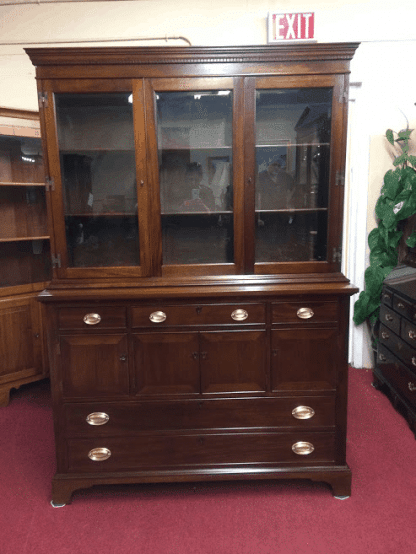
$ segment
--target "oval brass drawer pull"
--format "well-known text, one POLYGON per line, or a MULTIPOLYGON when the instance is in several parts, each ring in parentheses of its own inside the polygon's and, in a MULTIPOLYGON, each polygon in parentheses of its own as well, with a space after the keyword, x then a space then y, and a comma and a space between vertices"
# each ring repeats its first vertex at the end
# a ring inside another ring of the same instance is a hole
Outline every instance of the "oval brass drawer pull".
POLYGON ((380 353, 379 356, 379 360, 383 362, 386 362, 387 360, 387 359, 384 355, 380 353))
POLYGON ((101 316, 97 313, 88 313, 90 314, 86 314, 83 319, 84 323, 88 325, 95 325, 101 322, 101 316))
POLYGON ((107 460, 111 455, 111 451, 107 448, 103 447, 99 447, 93 449, 89 451, 88 456, 92 461, 94 461, 98 462, 107 460))
POLYGON ((303 420, 304 419, 310 419, 315 416, 315 412, 312 407, 306 406, 298 406, 292 410, 292 416, 297 419, 303 420))
POLYGON ((416 334, 413 330, 409 330, 408 335, 410 339, 415 340, 416 340, 416 334))
POLYGON ((235 309, 231 314, 231 318, 236 321, 243 321, 247 319, 248 317, 248 313, 246 310, 242 309, 235 309))
POLYGON ((390 338, 388 333, 384 331, 382 331, 381 335, 384 340, 388 340, 390 338))
POLYGON ((110 420, 109 415, 103 412, 94 412, 89 414, 86 418, 86 422, 90 425, 96 426, 100 426, 105 424, 110 420))
POLYGON ((409 381, 408 386, 409 391, 413 392, 416 391, 416 385, 411 382, 410 383, 409 381))
POLYGON ((412 365, 416 366, 416 358, 414 355, 411 360, 412 364, 412 365))
POLYGON ((314 313, 312 309, 307 307, 302 307, 297 310, 297 317, 301 319, 309 319, 313 317, 314 315, 314 313))
POLYGON ((386 314, 385 316, 385 320, 389 322, 392 322, 394 320, 393 316, 389 315, 391 314, 386 314))
POLYGON ((405 307, 403 303, 399 302, 397 305, 398 308, 400 309, 404 309, 405 307))
POLYGON ((308 442, 301 441, 297 442, 292 445, 292 449, 295 454, 302 455, 307 455, 311 454, 314 450, 314 448, 313 444, 309 442, 308 442))
POLYGON ((150 314, 149 319, 154 323, 160 323, 164 322, 167 318, 167 314, 162 311, 157 311, 150 314))

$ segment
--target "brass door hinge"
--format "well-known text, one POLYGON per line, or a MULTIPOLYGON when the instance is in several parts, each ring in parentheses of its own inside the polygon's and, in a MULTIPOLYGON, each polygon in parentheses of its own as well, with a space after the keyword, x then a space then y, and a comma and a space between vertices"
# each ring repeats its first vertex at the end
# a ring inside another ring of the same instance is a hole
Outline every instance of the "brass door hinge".
POLYGON ((48 94, 47 92, 43 93, 44 92, 39 92, 38 95, 38 99, 39 105, 44 107, 47 108, 48 106, 48 94))
POLYGON ((47 177, 49 178, 46 178, 45 183, 46 191, 50 191, 48 190, 54 191, 55 189, 54 180, 55 179, 47 177))
POLYGON ((344 186, 345 184, 345 175, 343 171, 341 171, 337 170, 336 175, 335 182, 336 186, 344 186))
POLYGON ((58 253, 56 257, 52 255, 51 262, 52 260, 52 267, 55 268, 61 268, 61 257, 58 253))
POLYGON ((333 248, 333 251, 332 262, 335 263, 337 262, 340 263, 342 258, 342 248, 340 247, 336 247, 338 248, 333 248))

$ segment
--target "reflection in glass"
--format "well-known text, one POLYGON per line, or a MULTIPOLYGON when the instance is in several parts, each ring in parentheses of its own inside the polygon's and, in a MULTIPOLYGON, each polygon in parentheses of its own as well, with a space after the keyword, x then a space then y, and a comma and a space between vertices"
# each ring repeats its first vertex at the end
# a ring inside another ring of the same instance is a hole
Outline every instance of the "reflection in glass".
POLYGON ((327 255, 327 226, 329 179, 329 165, 332 89, 328 88, 259 90, 256 95, 256 262, 325 260, 327 255))
POLYGON ((162 216, 163 264, 233 263, 233 202, 232 179, 232 91, 221 91, 173 92, 158 92, 156 96, 157 110, 159 170, 162 216))
POLYGON ((136 177, 132 106, 130 93, 55 94, 58 135, 63 189, 65 220, 69 267, 139 265, 140 257, 137 206, 136 177))

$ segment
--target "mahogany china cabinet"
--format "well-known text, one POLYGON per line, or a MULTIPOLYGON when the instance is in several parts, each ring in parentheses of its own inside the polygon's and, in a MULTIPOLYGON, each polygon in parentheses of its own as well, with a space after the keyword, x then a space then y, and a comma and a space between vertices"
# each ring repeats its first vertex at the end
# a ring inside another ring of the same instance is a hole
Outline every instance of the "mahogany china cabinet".
POLYGON ((68 503, 74 490, 100 484, 246 479, 307 479, 329 483, 336 497, 350 496, 352 474, 346 462, 347 344, 350 296, 358 290, 340 273, 349 64, 358 45, 345 43, 246 47, 77 48, 27 49, 32 62, 36 67, 51 213, 53 280, 39 297, 46 310, 58 470, 53 480, 53 506, 68 503))
POLYGON ((45 378, 47 374, 46 342, 43 337, 42 316, 43 307, 35 298, 45 287, 50 277, 50 255, 46 203, 47 182, 45 182, 38 112, 5 108, 0 107, 0 407, 8 404, 11 390, 25 384, 45 378))

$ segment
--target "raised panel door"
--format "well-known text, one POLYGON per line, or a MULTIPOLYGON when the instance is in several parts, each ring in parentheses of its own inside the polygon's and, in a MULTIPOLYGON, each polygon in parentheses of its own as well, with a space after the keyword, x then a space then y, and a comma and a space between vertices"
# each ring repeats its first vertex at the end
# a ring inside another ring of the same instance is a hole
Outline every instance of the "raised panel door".
POLYGON ((66 335, 60 337, 60 351, 63 392, 63 396, 68 398, 75 397, 102 397, 109 398, 114 396, 127 395, 129 391, 129 378, 128 345, 127 336, 123 334, 101 335, 82 334, 78 335, 66 335))
POLYGON ((199 358, 198 333, 171 333, 159 332, 157 333, 141 333, 133 336, 134 368, 136 380, 137 394, 141 395, 192 394, 200 392, 199 358))
POLYGON ((336 385, 338 358, 338 350, 337 346, 338 332, 337 328, 298 328, 294 329, 284 329, 272 330, 272 348, 271 365, 272 391, 278 391, 335 390, 336 385))
POLYGON ((220 332, 202 332, 200 338, 200 349, 202 393, 243 392, 257 392, 266 390, 265 354, 266 336, 266 331, 222 331, 220 332))

